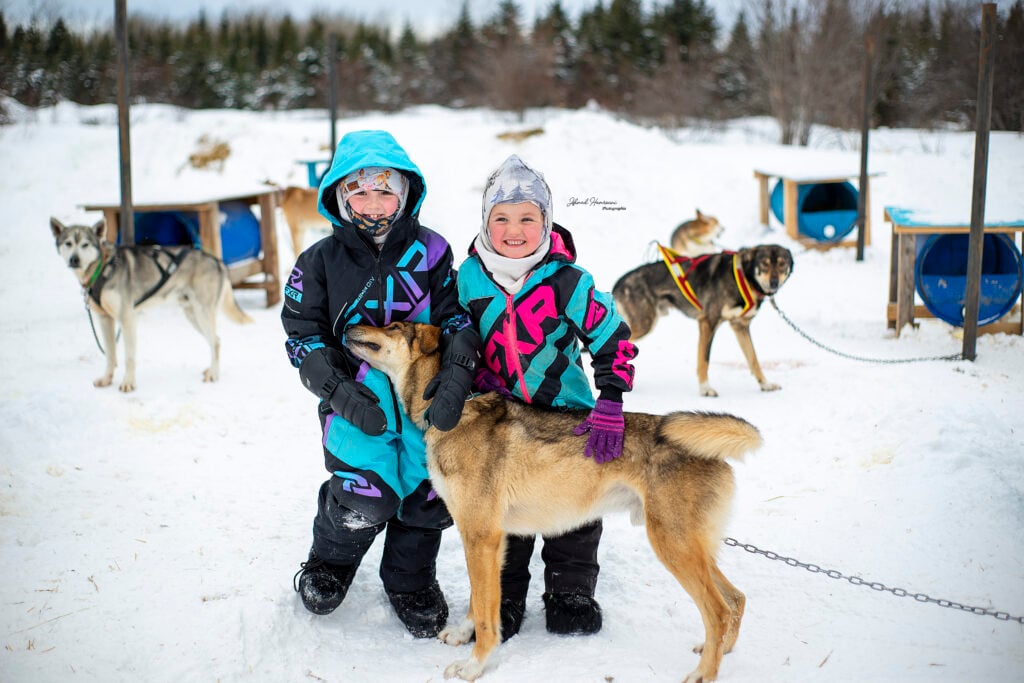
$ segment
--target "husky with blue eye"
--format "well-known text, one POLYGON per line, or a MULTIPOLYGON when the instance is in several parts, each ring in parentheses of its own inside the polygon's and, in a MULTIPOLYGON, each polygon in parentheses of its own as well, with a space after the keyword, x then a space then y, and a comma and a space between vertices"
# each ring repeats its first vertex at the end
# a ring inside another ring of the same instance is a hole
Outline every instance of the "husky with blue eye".
POLYGON ((216 317, 219 306, 233 322, 248 323, 253 321, 235 302, 227 269, 222 261, 191 246, 171 246, 149 245, 119 246, 106 241, 106 225, 102 220, 90 227, 82 225, 65 225, 53 217, 50 222, 58 253, 81 286, 90 310, 99 320, 106 363, 105 373, 94 381, 94 386, 103 387, 111 385, 117 363, 115 326, 119 324, 124 334, 125 370, 119 390, 131 393, 136 387, 136 309, 176 297, 190 323, 208 342, 211 352, 210 366, 203 371, 203 382, 217 381, 219 374, 219 339, 216 332, 216 317))

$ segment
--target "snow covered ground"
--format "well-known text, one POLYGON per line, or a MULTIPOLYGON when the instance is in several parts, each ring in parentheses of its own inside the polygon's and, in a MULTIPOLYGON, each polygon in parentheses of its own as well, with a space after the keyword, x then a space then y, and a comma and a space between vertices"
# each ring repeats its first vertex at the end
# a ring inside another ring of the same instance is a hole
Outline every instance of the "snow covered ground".
MULTIPOLYGON (((9 103, 16 123, 0 128, 0 185, 5 217, 0 293, 0 616, 0 681, 441 681, 446 664, 469 651, 411 638, 391 612, 376 572, 381 542, 371 549, 343 606, 326 618, 305 613, 290 583, 308 549, 317 488, 324 478, 314 398, 301 386, 285 355, 279 314, 253 289, 236 293, 256 324, 238 327, 221 318, 222 379, 203 385, 206 346, 174 307, 143 313, 136 393, 92 387, 103 368, 75 282, 55 253, 47 218, 93 223, 81 204, 118 201, 116 110, 61 105, 29 112, 9 103)), ((640 345, 635 386, 626 409, 659 412, 681 409, 721 410, 744 416, 763 430, 766 446, 737 467, 738 491, 727 535, 784 556, 934 598, 1024 616, 1024 339, 1004 334, 979 337, 976 362, 871 363, 848 360, 806 342, 767 304, 753 325, 754 342, 769 379, 783 385, 781 392, 760 393, 730 332, 718 335, 709 372, 720 399, 699 398, 695 378, 696 325, 679 315, 667 316, 640 345)), ((460 260, 478 227, 480 194, 487 174, 513 151, 546 174, 556 198, 555 219, 573 231, 582 262, 606 290, 697 208, 722 220, 727 248, 776 241, 795 251, 795 273, 776 298, 781 309, 811 336, 847 354, 886 359, 958 354, 962 344, 956 328, 931 319, 895 338, 885 325, 890 235, 881 210, 893 203, 969 216, 974 140, 972 134, 909 130, 873 131, 871 145, 873 235, 863 263, 849 249, 815 252, 790 241, 774 218, 768 230, 758 224, 755 167, 858 167, 857 134, 818 130, 809 149, 780 147, 767 119, 665 131, 638 127, 598 110, 528 112, 525 121, 489 111, 422 107, 395 114, 372 114, 339 120, 339 131, 385 127, 405 146, 426 175, 429 189, 421 220, 449 237, 460 260), (516 143, 497 134, 536 127, 545 132, 516 143), (606 211, 590 197, 622 208, 606 211)), ((723 545, 719 564, 749 600, 737 647, 721 666, 721 681, 1018 681, 1024 666, 1024 625, 899 597, 723 545)), ((554 637, 544 630, 539 552, 524 630, 500 649, 483 681, 678 681, 695 666, 703 628, 693 603, 652 555, 643 530, 619 514, 606 519, 597 596, 605 610, 605 628, 593 637, 554 637)), ((197 199, 259 188, 262 180, 304 185, 305 169, 294 160, 324 156, 330 129, 324 113, 192 112, 150 104, 132 110, 134 199, 197 199), (231 144, 224 170, 194 170, 185 162, 202 136, 231 144)), ((991 138, 988 217, 1024 218, 1024 137, 999 132, 991 138)), ((455 619, 467 609, 468 587, 458 534, 445 533, 438 571, 455 619)), ((287 273, 294 257, 281 222, 281 272, 287 273)))

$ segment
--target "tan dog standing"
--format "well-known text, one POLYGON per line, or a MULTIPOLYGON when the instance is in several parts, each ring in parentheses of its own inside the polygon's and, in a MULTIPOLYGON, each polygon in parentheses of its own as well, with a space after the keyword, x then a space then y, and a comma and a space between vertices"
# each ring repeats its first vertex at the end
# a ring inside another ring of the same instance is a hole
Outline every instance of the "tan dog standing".
POLYGON ((693 256, 720 251, 717 241, 724 230, 717 218, 703 213, 697 208, 696 218, 685 222, 679 225, 672 234, 670 242, 671 248, 678 253, 689 256, 693 256))
POLYGON ((304 238, 306 230, 313 229, 330 233, 332 228, 331 224, 317 210, 318 188, 314 187, 305 187, 289 186, 279 190, 279 203, 289 228, 293 251, 296 256, 301 253, 304 247, 304 238))
POLYGON ((761 445, 758 429, 732 415, 682 412, 661 416, 626 412, 623 456, 602 465, 582 456, 587 436, 573 436, 573 429, 588 413, 538 409, 488 392, 467 402, 458 426, 446 433, 429 427, 423 416, 430 402, 422 398, 426 386, 440 369, 439 328, 421 324, 395 323, 383 328, 358 326, 347 329, 345 343, 356 356, 384 372, 393 383, 404 410, 424 432, 431 483, 444 500, 460 532, 466 556, 471 592, 469 613, 462 624, 442 630, 439 639, 456 646, 477 638, 469 659, 452 663, 444 674, 472 681, 481 675, 500 640, 500 578, 506 533, 558 535, 616 510, 630 510, 634 523, 644 522, 654 552, 697 604, 706 630, 698 667, 684 679, 688 683, 716 680, 722 656, 735 646, 746 597, 725 578, 715 561, 734 486, 733 473, 725 458, 738 458, 761 445))

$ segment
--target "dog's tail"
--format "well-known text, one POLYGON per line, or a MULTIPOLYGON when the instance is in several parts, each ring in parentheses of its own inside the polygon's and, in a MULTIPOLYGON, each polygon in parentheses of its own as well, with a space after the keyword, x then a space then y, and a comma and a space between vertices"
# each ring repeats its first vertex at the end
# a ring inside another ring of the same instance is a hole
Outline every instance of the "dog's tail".
POLYGON ((225 279, 221 295, 221 309, 229 319, 238 324, 247 324, 255 321, 241 309, 234 297, 233 290, 229 280, 225 279))
POLYGON ((684 448, 694 456, 709 459, 732 459, 741 460, 746 453, 754 451, 762 445, 762 438, 757 428, 742 418, 727 414, 695 412, 678 412, 667 415, 660 429, 660 435, 676 445, 684 448))

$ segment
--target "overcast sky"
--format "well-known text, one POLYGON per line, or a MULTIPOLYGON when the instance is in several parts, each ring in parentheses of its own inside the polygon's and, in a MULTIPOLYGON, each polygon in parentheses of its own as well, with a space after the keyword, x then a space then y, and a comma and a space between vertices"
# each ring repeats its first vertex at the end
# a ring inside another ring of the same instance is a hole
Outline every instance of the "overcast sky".
MULTIPOLYGON (((143 14, 156 18, 187 20, 198 16, 201 7, 206 11, 208 20, 216 21, 224 11, 239 12, 266 10, 274 14, 283 14, 286 9, 293 19, 301 20, 315 12, 344 14, 353 18, 389 24, 397 29, 407 20, 412 23, 417 34, 424 37, 453 25, 460 12, 463 0, 386 0, 382 2, 341 2, 324 0, 126 0, 129 14, 143 14)), ((0 0, 0 8, 9 27, 37 18, 46 23, 58 16, 75 25, 112 22, 115 0, 0 0)), ((707 3, 718 12, 720 30, 726 34, 744 0, 711 0, 707 3)), ((529 26, 538 13, 544 14, 553 0, 517 0, 524 22, 529 26)), ((497 5, 496 0, 468 0, 475 24, 493 14, 497 5)), ((561 0, 563 8, 575 19, 581 9, 593 6, 598 0, 561 0)), ((646 9, 662 3, 652 0, 641 0, 646 9)), ((604 0, 606 7, 611 0, 604 0)))

